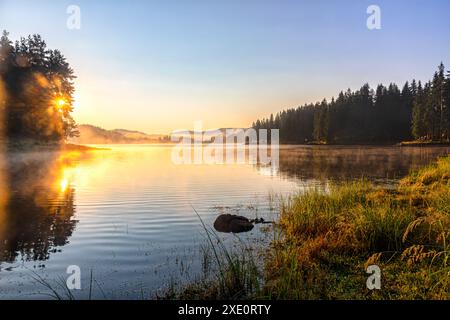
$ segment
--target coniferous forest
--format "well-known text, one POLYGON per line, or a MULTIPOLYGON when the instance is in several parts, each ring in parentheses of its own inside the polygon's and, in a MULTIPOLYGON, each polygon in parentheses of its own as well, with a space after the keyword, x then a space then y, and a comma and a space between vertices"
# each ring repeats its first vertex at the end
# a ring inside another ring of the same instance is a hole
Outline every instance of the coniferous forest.
POLYGON ((330 101, 324 100, 319 102, 285 110, 253 123, 253 129, 280 129, 280 142, 297 144, 310 143, 343 144, 362 143, 374 144, 379 143, 394 143, 411 140, 443 142, 449 142, 450 130, 450 72, 445 73, 445 66, 441 63, 434 75, 432 80, 425 83, 414 80, 405 83, 401 88, 393 82, 387 86, 381 84, 374 90, 366 83, 357 91, 340 92, 338 96, 330 101))

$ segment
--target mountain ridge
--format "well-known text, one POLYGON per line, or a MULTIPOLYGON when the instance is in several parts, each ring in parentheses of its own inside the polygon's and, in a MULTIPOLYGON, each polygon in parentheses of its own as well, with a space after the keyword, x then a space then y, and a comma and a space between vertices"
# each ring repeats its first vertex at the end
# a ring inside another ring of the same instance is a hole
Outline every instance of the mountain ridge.
POLYGON ((79 136, 71 138, 68 142, 80 144, 131 144, 160 143, 166 143, 170 141, 169 136, 161 134, 148 134, 137 130, 117 129, 108 130, 94 125, 87 124, 78 125, 79 136))

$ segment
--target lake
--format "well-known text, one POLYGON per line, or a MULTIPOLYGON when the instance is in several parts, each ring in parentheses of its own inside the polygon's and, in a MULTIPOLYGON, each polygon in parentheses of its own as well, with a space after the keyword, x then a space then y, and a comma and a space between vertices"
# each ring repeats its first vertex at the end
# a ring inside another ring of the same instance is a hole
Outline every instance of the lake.
MULTIPOLYGON (((51 298, 48 284, 63 295, 67 267, 74 264, 80 268, 82 289, 73 291, 75 298, 142 299, 164 293, 171 284, 182 285, 196 279, 202 272, 202 250, 206 241, 201 219, 209 229, 218 215, 224 213, 240 214, 251 219, 261 217, 267 220, 276 220, 278 199, 308 187, 325 186, 328 182, 365 178, 384 185, 391 185, 411 170, 431 162, 439 156, 450 153, 450 147, 302 146, 281 146, 279 163, 276 167, 248 164, 216 165, 175 165, 171 159, 172 146, 144 145, 112 145, 110 150, 86 152, 19 152, 0 153, 0 299, 34 299, 51 298)), ((240 242, 268 245, 271 236, 270 225, 257 225, 250 232, 237 235, 218 233, 230 247, 240 242)))

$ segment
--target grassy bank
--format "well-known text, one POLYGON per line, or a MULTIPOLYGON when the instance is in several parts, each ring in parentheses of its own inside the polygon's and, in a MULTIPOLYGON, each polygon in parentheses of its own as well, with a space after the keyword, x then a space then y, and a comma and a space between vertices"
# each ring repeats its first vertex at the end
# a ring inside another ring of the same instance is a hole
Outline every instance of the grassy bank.
POLYGON ((331 186, 329 190, 311 190, 297 195, 282 204, 280 220, 277 227, 279 234, 266 255, 263 286, 259 285, 253 261, 241 253, 217 259, 221 262, 218 275, 210 281, 200 281, 185 289, 179 298, 234 298, 241 297, 277 299, 450 299, 450 157, 446 157, 427 167, 412 173, 402 180, 394 190, 386 190, 364 181, 352 182, 331 186), (381 290, 368 290, 366 286, 367 277, 366 268, 374 263, 381 268, 381 290))
POLYGON ((404 178, 395 190, 383 190, 363 181, 334 186, 326 194, 315 189, 298 195, 285 204, 282 209, 280 223, 284 240, 275 243, 267 264, 265 295, 271 298, 310 299, 450 299, 450 293, 450 192, 450 157, 440 159, 434 164, 404 178), (366 267, 372 264, 378 264, 382 271, 382 290, 369 291, 366 287, 366 267))

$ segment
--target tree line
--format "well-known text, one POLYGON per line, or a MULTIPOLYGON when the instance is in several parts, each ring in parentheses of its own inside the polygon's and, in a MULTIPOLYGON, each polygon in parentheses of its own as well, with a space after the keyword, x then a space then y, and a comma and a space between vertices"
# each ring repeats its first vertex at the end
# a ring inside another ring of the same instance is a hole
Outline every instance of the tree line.
POLYGON ((401 89, 394 83, 385 86, 380 83, 375 90, 365 83, 359 90, 340 92, 337 98, 332 98, 330 102, 325 99, 319 102, 285 110, 269 117, 258 120, 251 125, 256 129, 280 129, 280 143, 327 143, 331 144, 366 143, 393 143, 415 139, 425 141, 449 142, 450 130, 450 71, 445 75, 444 66, 441 62, 432 80, 424 84, 420 81, 413 80, 405 83, 401 89))
POLYGON ((74 72, 60 51, 47 49, 47 45, 40 35, 32 35, 22 38, 14 43, 10 40, 8 32, 3 31, 0 41, 0 106, 3 119, 3 135, 10 141, 21 141, 26 140, 50 143, 62 141, 67 138, 77 134, 76 125, 71 115, 73 110, 74 72))

